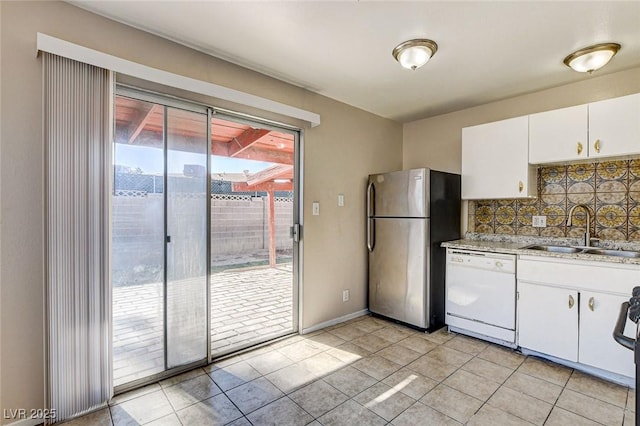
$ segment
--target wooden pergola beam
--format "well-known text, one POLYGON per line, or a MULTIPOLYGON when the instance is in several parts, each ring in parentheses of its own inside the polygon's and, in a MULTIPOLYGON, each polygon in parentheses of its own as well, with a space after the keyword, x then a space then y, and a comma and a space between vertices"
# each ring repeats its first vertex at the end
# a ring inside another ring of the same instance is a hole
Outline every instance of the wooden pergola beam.
POLYGON ((293 182, 275 182, 271 181, 255 185, 249 185, 244 182, 236 182, 232 183, 232 192, 258 192, 281 191, 293 191, 293 182))
POLYGON ((248 176, 247 180, 247 184, 251 186, 261 184, 279 178, 285 178, 292 179, 293 166, 289 165, 276 165, 263 170, 248 176))
POLYGON ((150 104, 144 103, 134 120, 133 119, 129 127, 129 131, 128 144, 133 144, 149 122, 151 118, 158 110, 162 106, 155 104, 150 104))
POLYGON ((242 133, 238 136, 233 138, 229 143, 228 154, 229 157, 236 157, 242 152, 256 143, 261 139, 270 133, 270 130, 264 129, 260 129, 248 128, 242 133))

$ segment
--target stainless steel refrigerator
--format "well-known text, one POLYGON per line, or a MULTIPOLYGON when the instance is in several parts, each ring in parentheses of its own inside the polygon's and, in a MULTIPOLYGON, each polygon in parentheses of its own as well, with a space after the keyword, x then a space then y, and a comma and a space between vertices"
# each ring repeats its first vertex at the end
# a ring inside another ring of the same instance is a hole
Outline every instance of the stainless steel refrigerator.
POLYGON ((460 175, 424 169, 369 175, 367 191, 367 246, 369 253, 369 310, 373 313, 423 329, 434 330, 444 325, 445 309, 445 250, 439 246, 443 242, 460 238, 460 175))

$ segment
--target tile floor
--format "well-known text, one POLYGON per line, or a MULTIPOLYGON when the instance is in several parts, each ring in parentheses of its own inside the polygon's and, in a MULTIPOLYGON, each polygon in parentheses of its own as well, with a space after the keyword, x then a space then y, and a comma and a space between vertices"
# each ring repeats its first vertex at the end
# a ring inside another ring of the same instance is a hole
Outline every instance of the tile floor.
POLYGON ((308 335, 292 337, 114 398, 107 408, 68 423, 69 426, 88 425, 226 425, 454 425, 458 424, 481 425, 634 425, 635 391, 584 374, 574 370, 461 335, 449 334, 445 328, 429 335, 369 316, 365 316, 308 335))

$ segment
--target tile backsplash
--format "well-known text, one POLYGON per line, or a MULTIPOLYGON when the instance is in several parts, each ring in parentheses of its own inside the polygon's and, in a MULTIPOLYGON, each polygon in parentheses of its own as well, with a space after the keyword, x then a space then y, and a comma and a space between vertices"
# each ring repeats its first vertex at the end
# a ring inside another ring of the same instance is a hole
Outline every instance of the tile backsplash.
POLYGON ((575 209, 572 226, 566 226, 568 212, 575 204, 586 204, 590 209, 592 235, 601 239, 614 240, 640 241, 640 159, 629 160, 607 161, 557 166, 543 166, 538 169, 538 199, 498 200, 478 200, 469 202, 468 232, 488 234, 504 234, 553 237, 580 237, 585 232, 586 216, 584 209, 575 209), (535 215, 546 215, 547 226, 543 228, 533 228, 531 217, 535 215))

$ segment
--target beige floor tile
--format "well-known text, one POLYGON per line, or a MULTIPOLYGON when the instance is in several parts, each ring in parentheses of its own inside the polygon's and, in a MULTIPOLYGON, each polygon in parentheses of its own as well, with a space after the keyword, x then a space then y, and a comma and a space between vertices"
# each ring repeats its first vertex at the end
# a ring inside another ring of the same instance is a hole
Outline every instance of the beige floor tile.
POLYGON ((486 404, 466 423, 470 426, 525 426, 533 424, 522 419, 490 405, 486 404))
POLYGON ((375 413, 386 420, 390 421, 416 402, 414 399, 382 383, 378 383, 352 398, 357 402, 375 413))
POLYGON ((474 357, 467 353, 462 352, 445 346, 439 346, 426 354, 425 356, 441 361, 447 364, 453 365, 457 367, 460 367, 466 363, 474 357))
POLYGON ((112 422, 109 408, 104 408, 91 413, 75 419, 68 422, 64 423, 65 426, 111 426, 112 422))
POLYGON ((477 355, 489 346, 487 343, 477 339, 470 337, 461 335, 457 335, 445 343, 444 346, 463 352, 473 355, 477 355))
POLYGON ((628 388, 623 386, 606 381, 586 374, 578 371, 574 371, 566 385, 567 388, 575 391, 615 405, 622 408, 626 408, 628 393, 628 388))
POLYGON ((406 327, 397 327, 389 326, 378 330, 372 333, 372 334, 382 338, 393 343, 395 343, 408 337, 412 334, 406 327))
POLYGON ((153 421, 149 423, 145 424, 145 426, 182 426, 182 424, 178 417, 175 413, 169 415, 153 421))
POLYGON ((372 354, 370 352, 359 346, 355 345, 351 343, 346 343, 341 345, 327 351, 327 353, 335 357, 344 362, 348 363, 352 363, 357 361, 372 354))
POLYGON ((265 375, 278 370, 294 363, 293 361, 281 353, 275 350, 247 359, 246 361, 261 374, 265 375))
POLYGON ((266 378, 280 389, 284 394, 289 393, 299 388, 307 385, 316 380, 318 376, 298 364, 294 364, 264 376, 266 378))
POLYGON ((402 366, 377 355, 375 354, 362 359, 352 364, 353 367, 361 371, 378 380, 381 380, 390 375, 401 368, 402 366))
POLYGON ((176 412, 183 425, 202 425, 206 424, 213 425, 221 425, 229 423, 237 419, 242 418, 242 414, 225 395, 220 394, 176 412))
POLYGON ((322 425, 329 426, 351 426, 356 425, 379 426, 385 425, 388 422, 370 410, 350 399, 319 418, 318 420, 322 425))
POLYGON ((419 399, 436 386, 439 383, 429 378, 424 377, 409 369, 403 368, 384 379, 382 382, 398 391, 415 399, 419 399))
POLYGON ((293 426, 303 426, 314 420, 309 414, 287 397, 283 397, 255 411, 247 416, 248 420, 254 425, 293 426))
POLYGON ((359 328, 354 324, 348 324, 350 325, 345 325, 334 329, 328 330, 328 332, 346 341, 350 341, 359 337, 364 336, 367 332, 359 328))
POLYGON ((478 410, 482 406, 483 402, 477 399, 456 390, 445 385, 441 384, 425 395, 420 401, 421 402, 458 421, 464 423, 468 421, 478 410))
POLYGON ((224 391, 228 390, 260 377, 262 375, 245 361, 240 361, 240 362, 212 371, 209 375, 220 388, 224 391))
POLYGON ((208 375, 200 375, 188 380, 180 382, 172 386, 163 389, 168 399, 176 411, 193 404, 204 400, 221 393, 220 389, 208 375))
POLYGON ((430 358, 425 355, 408 365, 407 368, 416 372, 421 375, 432 379, 439 382, 443 381, 450 375, 458 369, 456 367, 433 358, 430 358))
POLYGON ((438 346, 439 345, 426 339, 422 337, 415 336, 411 336, 398 342, 397 344, 412 350, 421 354, 425 354, 438 346))
POLYGON ((160 385, 157 383, 153 383, 155 384, 150 385, 137 389, 115 396, 109 401, 109 405, 115 405, 138 397, 147 394, 155 392, 161 389, 160 385))
POLYGON ((625 410, 624 417, 623 426, 635 426, 636 422, 635 421, 635 412, 633 412, 625 410))
POLYGON ((503 386, 496 391, 488 401, 487 404, 513 415, 522 419, 538 425, 543 425, 553 406, 553 405, 537 399, 512 389, 503 386))
POLYGON ((544 361, 533 357, 527 357, 518 369, 519 372, 543 379, 561 386, 564 386, 567 382, 573 370, 548 361, 544 361))
POLYGON ((262 377, 253 381, 246 383, 227 392, 226 395, 245 415, 283 396, 282 392, 266 378, 262 377))
MULTIPOLYGON (((250 422, 245 418, 247 417, 242 417, 226 425, 227 426, 252 426, 250 422)), ((309 424, 312 425, 313 425, 313 423, 309 424)))
POLYGON ((323 352, 302 361, 298 363, 298 365, 315 375, 316 378, 323 377, 339 370, 348 364, 346 362, 342 361, 326 352, 323 352))
POLYGON ((600 423, 608 425, 619 425, 623 422, 624 410, 611 404, 610 404, 568 389, 565 389, 560 396, 556 405, 559 407, 600 423))
POLYGON ((344 393, 348 396, 352 397, 373 385, 378 381, 376 379, 352 367, 347 367, 323 378, 324 381, 344 393))
POLYGON ((330 333, 323 331, 319 333, 312 336, 304 336, 306 340, 314 342, 315 345, 323 345, 325 350, 330 350, 328 349, 334 348, 346 342, 345 340, 338 337, 330 333))
POLYGON ((350 342, 353 344, 359 346, 365 349, 370 352, 376 352, 391 345, 393 342, 382 338, 373 334, 368 334, 361 337, 355 339, 350 342))
POLYGON ((510 376, 504 384, 505 386, 528 395, 539 399, 551 404, 555 404, 563 388, 560 386, 535 377, 524 374, 517 371, 510 376))
POLYGON ((289 397, 301 407, 315 418, 319 417, 346 401, 349 397, 332 386, 322 380, 318 380, 290 394, 289 397))
POLYGON ((357 322, 358 328, 368 333, 371 333, 375 331, 385 327, 387 323, 386 322, 369 317, 367 317, 357 322))
POLYGON ((423 355, 417 352, 405 347, 398 344, 394 344, 383 349, 377 352, 376 354, 385 358, 391 361, 402 365, 406 365, 412 362, 423 355))
POLYGON ((636 390, 634 389, 629 389, 627 400, 626 409, 630 411, 635 412, 635 406, 636 390))
POLYGON ((489 380, 491 380, 502 384, 513 372, 513 370, 479 358, 474 358, 463 366, 461 368, 489 380))
POLYGON ((397 426, 420 426, 427 425, 450 426, 454 426, 461 425, 461 423, 419 402, 417 402, 410 407, 391 422, 392 425, 397 426))
POLYGON ((134 425, 147 423, 173 413, 173 408, 162 390, 146 394, 110 407, 112 420, 115 426, 126 425, 134 425))
POLYGON ((496 345, 490 345, 477 355, 480 358, 511 369, 516 369, 523 363, 526 357, 508 348, 501 347, 496 345))
POLYGON ((420 337, 424 338, 437 344, 443 344, 456 336, 456 333, 450 332, 448 331, 447 327, 443 327, 438 330, 431 333, 420 335, 420 337))
POLYGON ((224 358, 222 359, 216 360, 211 364, 203 368, 205 372, 209 373, 219 368, 227 367, 228 366, 239 362, 244 360, 248 358, 247 354, 248 355, 253 354, 253 352, 250 352, 246 354, 241 354, 224 358))
POLYGON ((574 426, 595 426, 599 424, 593 421, 583 417, 576 414, 555 406, 552 410, 544 426, 565 426, 569 425, 574 426))
POLYGON ((205 373, 204 369, 200 368, 195 369, 176 376, 163 380, 159 382, 162 388, 166 388, 187 380, 191 379, 198 376, 204 375, 205 373))
POLYGON ((486 379, 461 369, 455 372, 446 379, 443 383, 448 386, 466 394, 474 397, 484 402, 488 400, 495 391, 499 388, 500 384, 486 379))
POLYGON ((316 345, 312 344, 313 342, 304 340, 292 344, 287 346, 282 347, 276 350, 295 362, 298 362, 317 354, 322 352, 320 345, 316 345))

